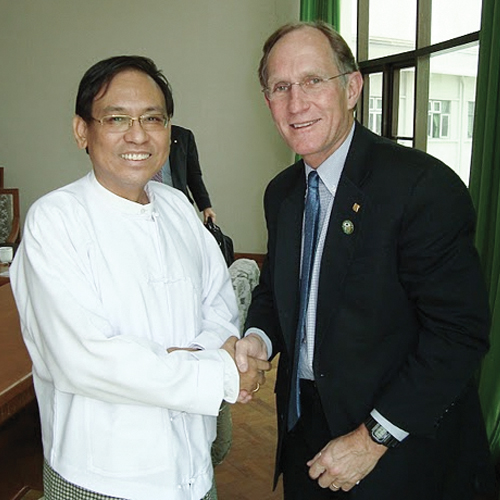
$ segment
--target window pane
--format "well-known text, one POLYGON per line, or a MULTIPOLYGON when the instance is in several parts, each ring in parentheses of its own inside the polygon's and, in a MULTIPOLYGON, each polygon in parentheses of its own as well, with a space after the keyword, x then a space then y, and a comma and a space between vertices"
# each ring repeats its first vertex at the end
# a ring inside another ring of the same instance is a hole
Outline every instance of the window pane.
POLYGON ((375 73, 370 75, 369 76, 369 88, 370 92, 369 97, 369 119, 368 128, 376 134, 381 135, 382 129, 382 73, 375 73))
POLYGON ((431 37, 431 43, 434 44, 480 30, 481 12, 482 0, 432 0, 432 14, 431 37))
POLYGON ((475 106, 475 102, 473 101, 469 101, 468 104, 468 127, 467 138, 471 139, 473 134, 474 111, 475 106))
POLYGON ((467 185, 468 184, 471 158, 473 103, 475 98, 477 66, 478 62, 478 44, 474 44, 465 48, 436 55, 431 58, 431 66, 429 97, 428 132, 428 142, 427 151, 443 161, 456 171, 467 185))
POLYGON ((341 12, 340 13, 340 25, 337 29, 349 46, 357 61, 358 60, 357 53, 357 1, 353 1, 341 2, 340 5, 341 12))
POLYGON ((400 70, 399 102, 398 117, 398 125, 397 136, 405 139, 399 139, 398 142, 408 145, 412 145, 414 141, 408 141, 408 138, 413 138, 414 134, 414 88, 415 72, 414 67, 400 70))
POLYGON ((415 49, 416 25, 416 0, 370 0, 369 23, 369 58, 372 59, 407 51, 415 49))

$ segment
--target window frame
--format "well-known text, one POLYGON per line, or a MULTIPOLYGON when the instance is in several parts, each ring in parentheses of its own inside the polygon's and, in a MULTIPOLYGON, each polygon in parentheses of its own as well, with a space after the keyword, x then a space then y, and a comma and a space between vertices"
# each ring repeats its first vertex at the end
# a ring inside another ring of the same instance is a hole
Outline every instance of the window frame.
POLYGON ((372 73, 382 73, 382 126, 381 135, 396 141, 411 142, 413 147, 426 151, 428 138, 427 129, 430 71, 430 60, 431 56, 465 47, 471 44, 476 44, 479 40, 479 31, 473 32, 437 43, 431 45, 431 24, 432 0, 417 0, 416 49, 374 59, 369 59, 369 0, 357 0, 357 55, 358 63, 364 79, 364 86, 358 107, 358 118, 362 124, 368 125, 370 109, 369 104, 369 78, 372 73), (413 136, 398 136, 399 83, 401 70, 414 68, 415 72, 413 132, 413 136))

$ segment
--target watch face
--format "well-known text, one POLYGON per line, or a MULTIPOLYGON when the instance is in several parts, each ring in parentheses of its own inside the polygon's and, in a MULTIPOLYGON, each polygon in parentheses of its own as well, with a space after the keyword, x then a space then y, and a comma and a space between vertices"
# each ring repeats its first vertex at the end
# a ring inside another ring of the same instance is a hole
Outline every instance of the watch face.
POLYGON ((376 425, 372 430, 372 435, 376 441, 380 442, 381 444, 387 438, 388 432, 380 425, 376 425))

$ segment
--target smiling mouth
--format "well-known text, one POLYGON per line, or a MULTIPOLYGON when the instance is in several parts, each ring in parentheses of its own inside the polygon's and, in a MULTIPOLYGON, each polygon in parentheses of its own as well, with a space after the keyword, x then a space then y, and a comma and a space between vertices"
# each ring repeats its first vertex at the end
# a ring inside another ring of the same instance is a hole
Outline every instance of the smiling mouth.
POLYGON ((134 154, 124 154, 120 155, 123 159, 127 160, 136 161, 140 161, 148 159, 151 155, 152 154, 146 153, 136 153, 134 154))
POLYGON ((309 122, 297 123, 291 124, 291 127, 295 129, 302 129, 311 126, 320 121, 318 118, 317 120, 307 121, 309 122))

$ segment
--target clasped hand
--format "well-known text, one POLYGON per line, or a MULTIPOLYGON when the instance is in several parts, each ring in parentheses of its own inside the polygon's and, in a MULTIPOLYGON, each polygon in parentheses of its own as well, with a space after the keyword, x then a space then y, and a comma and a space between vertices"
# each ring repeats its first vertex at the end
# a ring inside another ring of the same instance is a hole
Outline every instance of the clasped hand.
MULTIPOLYGON (((239 340, 233 336, 228 338, 221 348, 227 351, 235 362, 239 372, 240 378, 240 390, 237 402, 243 403, 247 403, 252 400, 254 395, 265 382, 265 373, 271 369, 271 364, 267 360, 267 356, 257 348, 252 347, 255 341, 250 338, 248 346, 245 341, 240 345, 243 339, 239 340), (257 355, 252 354, 256 351, 257 355)), ((169 353, 179 350, 189 351, 193 352, 199 350, 199 348, 184 348, 173 347, 166 349, 169 353)), ((258 337, 258 341, 262 342, 258 337)))
POLYGON ((265 382, 265 373, 271 369, 271 364, 265 359, 261 359, 255 356, 247 355, 245 364, 238 363, 238 354, 239 350, 237 346, 240 341, 235 337, 230 337, 221 348, 226 350, 231 356, 235 362, 239 372, 240 378, 240 392, 237 401, 241 403, 247 403, 252 400, 254 395, 265 382))

